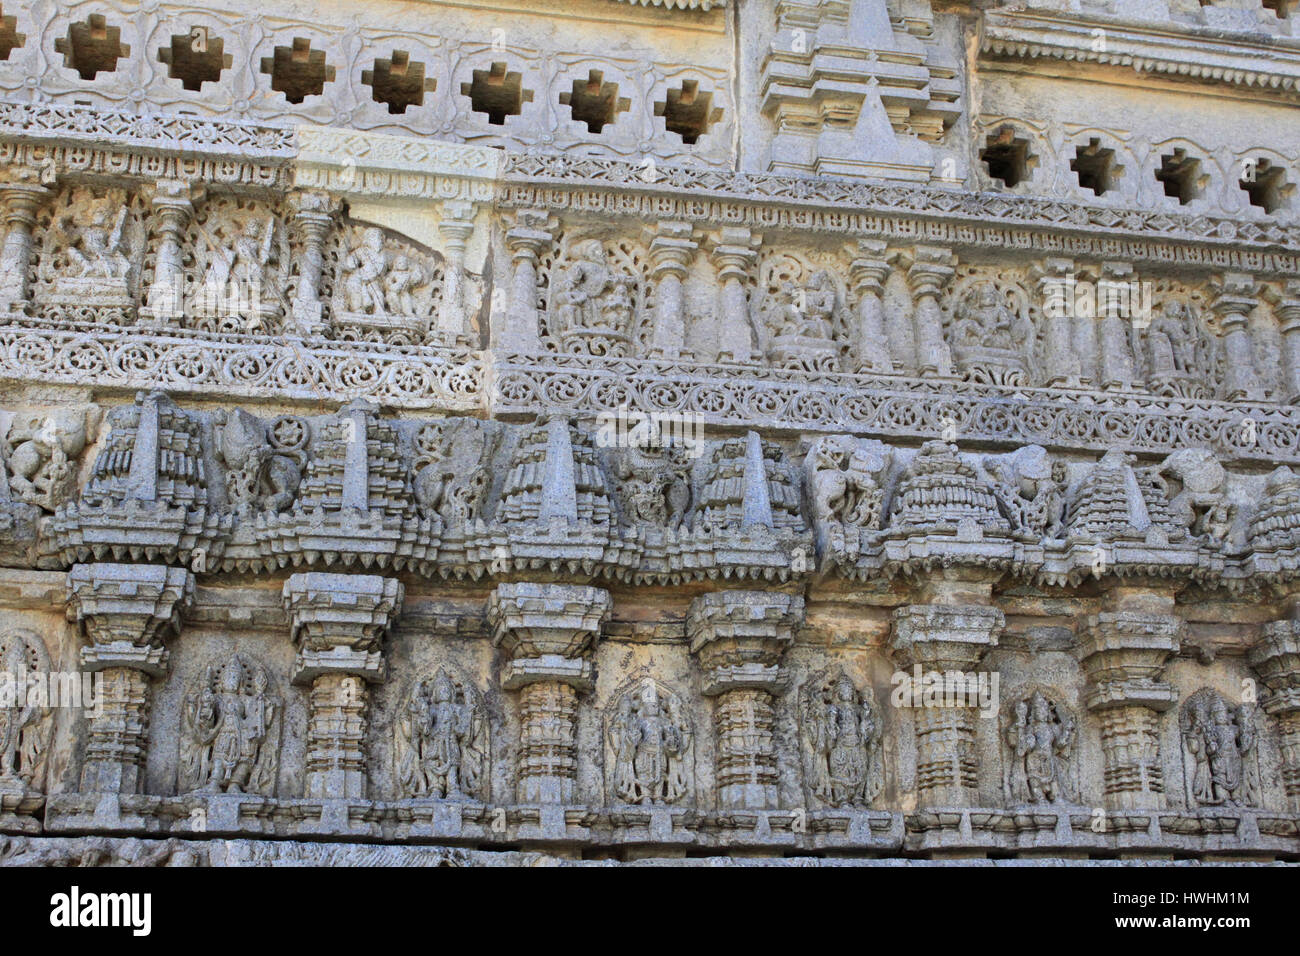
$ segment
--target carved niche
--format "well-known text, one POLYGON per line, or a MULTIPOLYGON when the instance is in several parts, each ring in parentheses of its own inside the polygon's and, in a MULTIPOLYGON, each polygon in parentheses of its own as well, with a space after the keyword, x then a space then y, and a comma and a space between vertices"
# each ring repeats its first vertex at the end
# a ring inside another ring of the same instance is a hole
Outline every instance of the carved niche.
POLYGON ((396 722, 394 757, 397 792, 402 798, 487 801, 489 795, 490 761, 489 726, 481 696, 472 683, 456 672, 441 666, 433 676, 416 681, 396 722))
POLYGON ((611 800, 634 805, 679 805, 689 800, 693 789, 694 763, 694 737, 691 722, 680 697, 653 679, 645 677, 634 681, 615 696, 606 711, 605 724, 607 792, 611 800))
POLYGON ((954 281, 947 306, 947 332, 953 358, 958 368, 968 380, 977 383, 1010 386, 1032 385, 1040 381, 1040 363, 1033 301, 1022 283, 1010 274, 973 269, 963 269, 954 281))
POLYGON ((868 807, 884 787, 884 768, 881 744, 883 732, 882 716, 869 687, 859 688, 841 668, 831 667, 812 676, 802 687, 798 698, 805 773, 808 788, 816 799, 831 807, 868 807))
POLYGON ((231 196, 216 196, 203 204, 188 226, 187 247, 190 253, 186 271, 186 298, 193 328, 209 331, 273 334, 279 332, 286 305, 291 258, 289 236, 279 212, 265 204, 231 196))
POLYGON ((812 372, 837 371, 841 368, 841 354, 846 352, 854 319, 848 307, 847 291, 837 271, 828 264, 813 265, 791 254, 781 253, 769 257, 763 262, 760 281, 763 297, 759 327, 760 349, 774 367, 812 372))
POLYGON ((1189 806, 1259 806, 1260 785, 1254 706, 1249 704, 1234 705, 1212 688, 1204 687, 1192 694, 1183 704, 1180 714, 1180 726, 1183 744, 1185 776, 1189 806))
POLYGON ((618 357, 645 354, 653 328, 649 311, 646 254, 639 244, 629 240, 605 241, 594 238, 576 238, 566 242, 561 238, 555 242, 556 253, 543 257, 539 270, 539 293, 541 300, 541 338, 548 349, 567 354, 618 357))
POLYGON ((332 286, 332 309, 334 330, 337 337, 346 341, 386 342, 397 345, 425 345, 441 300, 445 271, 441 255, 379 227, 360 223, 349 223, 339 230, 333 261, 337 264, 332 286))
POLYGON ((274 797, 279 764, 282 700, 271 690, 271 679, 264 665, 234 653, 222 663, 208 664, 203 677, 192 685, 182 704, 178 792, 248 793, 274 797))
POLYGON ((1204 399, 1214 397, 1220 375, 1217 368, 1218 341, 1202 320, 1206 297, 1202 293, 1188 290, 1180 286, 1165 289, 1166 283, 1159 283, 1149 322, 1132 326, 1133 350, 1138 359, 1138 368, 1149 389, 1159 396, 1204 399))
POLYGON ((1001 715, 1003 753, 1003 792, 1009 805, 1071 803, 1076 801, 1078 793, 1076 760, 1078 729, 1074 716, 1055 696, 1042 689, 1034 688, 1028 694, 1005 705, 1001 715))
POLYGON ((44 642, 38 634, 25 630, 10 630, 0 634, 0 666, 4 667, 0 680, 0 798, 43 792, 46 761, 53 727, 52 714, 47 695, 30 693, 33 682, 46 681, 50 674, 50 662, 44 642))
POLYGON ((41 241, 35 264, 35 293, 42 314, 48 319, 126 325, 134 322, 147 234, 142 204, 138 197, 119 188, 99 189, 78 185, 62 191, 41 218, 41 241))

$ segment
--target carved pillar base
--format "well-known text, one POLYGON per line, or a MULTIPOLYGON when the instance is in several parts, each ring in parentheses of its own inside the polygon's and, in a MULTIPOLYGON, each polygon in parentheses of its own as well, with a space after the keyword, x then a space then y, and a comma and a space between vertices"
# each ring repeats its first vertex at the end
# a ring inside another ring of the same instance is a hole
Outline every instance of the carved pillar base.
POLYGON ((365 747, 369 697, 367 682, 380 682, 386 677, 381 642, 399 613, 404 594, 400 581, 376 575, 309 573, 292 574, 283 587, 283 603, 290 616, 293 638, 299 647, 294 682, 311 685, 304 790, 308 798, 338 800, 365 798, 367 788, 367 765, 365 747))
POLYGON ((590 689, 594 680, 590 656, 612 606, 609 592, 599 588, 572 585, 519 583, 499 585, 489 599, 488 614, 494 642, 510 656, 502 676, 505 689, 520 691, 520 737, 517 796, 521 803, 563 804, 574 801, 577 766, 577 725, 578 695, 590 689))
POLYGON ((969 806, 979 803, 976 731, 980 688, 994 689, 987 678, 982 686, 976 670, 987 651, 998 644, 997 633, 1006 623, 1002 611, 988 606, 933 604, 902 607, 895 612, 892 646, 903 665, 912 668, 910 693, 902 702, 914 708, 917 748, 916 784, 920 806, 969 806), (943 689, 930 688, 933 681, 943 689))
POLYGON ((1161 679, 1165 665, 1179 650, 1183 625, 1177 617, 1165 614, 1123 610, 1092 615, 1085 622, 1080 636, 1079 657, 1088 681, 1084 705, 1097 715, 1101 724, 1104 767, 1104 792, 1108 806, 1114 809, 1161 809, 1166 805, 1159 731, 1160 715, 1176 703, 1176 690, 1161 679))
POLYGON ((81 791, 132 794, 143 792, 149 725, 149 679, 166 673, 167 652, 162 641, 179 629, 180 612, 193 599, 193 577, 185 569, 154 565, 81 564, 72 566, 67 578, 69 620, 80 623, 92 644, 82 649, 82 665, 89 672, 103 671, 101 694, 91 720, 81 776, 81 791))
POLYGON ((775 696, 785 689, 787 679, 780 663, 786 648, 793 642, 794 630, 803 620, 804 604, 802 596, 759 591, 727 591, 702 595, 692 602, 686 625, 691 651, 705 670, 704 695, 715 697, 714 714, 717 754, 718 806, 725 808, 775 809, 778 805, 776 753, 773 738, 775 696))

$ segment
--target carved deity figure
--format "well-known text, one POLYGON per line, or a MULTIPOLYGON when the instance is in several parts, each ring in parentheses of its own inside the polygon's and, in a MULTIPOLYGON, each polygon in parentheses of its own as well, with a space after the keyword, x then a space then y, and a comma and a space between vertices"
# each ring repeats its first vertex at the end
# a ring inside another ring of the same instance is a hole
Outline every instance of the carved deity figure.
POLYGON ((809 448, 805 463, 812 514, 818 527, 855 527, 864 530, 878 530, 882 522, 884 497, 883 480, 892 457, 889 449, 879 442, 855 439, 845 436, 828 436, 816 440, 809 448))
POLYGON ((460 800, 483 799, 488 759, 487 724, 477 696, 468 685, 441 668, 431 679, 419 681, 413 688, 404 712, 398 717, 396 739, 397 781, 402 794, 407 797, 460 800))
POLYGON ((618 486, 628 517, 634 523, 657 527, 678 527, 684 519, 690 504, 689 469, 685 449, 679 446, 670 446, 658 452, 634 447, 626 448, 616 461, 615 474, 619 481, 618 486))
POLYGON ((235 508, 278 512, 286 510, 294 502, 301 480, 301 468, 291 457, 275 453, 268 426, 260 419, 238 409, 221 415, 217 447, 218 458, 227 466, 226 483, 228 499, 235 508))
POLYGON ((447 526, 465 526, 481 515, 484 498, 491 484, 490 460, 496 449, 498 436, 485 430, 478 422, 464 421, 433 423, 424 427, 416 438, 417 457, 412 485, 414 497, 424 515, 439 515, 447 526))
POLYGON ((204 680, 185 698, 182 713, 180 791, 202 790, 217 793, 253 793, 272 796, 278 764, 280 700, 269 691, 269 678, 264 668, 233 654, 224 664, 208 666, 204 680))
POLYGON ((790 282, 783 283, 776 307, 768 313, 767 321, 770 335, 774 337, 796 336, 828 341, 833 338, 836 315, 839 305, 839 294, 834 280, 829 271, 817 270, 801 288, 790 282))
POLYGON ((1075 799, 1071 770, 1071 762, 1077 738, 1076 722, 1066 709, 1053 701, 1040 690, 1035 690, 1027 697, 1017 702, 1005 722, 1004 740, 1008 749, 1008 771, 1003 782, 1007 800, 1013 803, 1056 803, 1075 799))
POLYGON ((1166 303, 1164 307, 1153 319, 1147 331, 1147 347, 1149 367, 1152 375, 1157 377, 1170 374, 1189 374, 1196 371, 1196 325, 1190 307, 1185 303, 1174 300, 1166 303))
POLYGON ((1247 703, 1236 707, 1210 688, 1203 688, 1191 696, 1183 706, 1180 723, 1185 747, 1189 756, 1191 798, 1200 806, 1255 806, 1258 802, 1258 771, 1255 762, 1256 736, 1253 707, 1247 703))
POLYGON ((869 805, 883 787, 883 766, 880 755, 880 743, 883 727, 869 692, 861 692, 843 671, 835 671, 810 681, 804 690, 801 711, 807 758, 810 764, 810 785, 815 796, 828 805, 837 807, 869 805))
POLYGON ((653 680, 646 680, 620 697, 608 730, 610 745, 614 755, 613 792, 624 803, 661 805, 678 803, 690 791, 686 758, 692 742, 692 731, 679 703, 673 695, 662 693, 653 680))
POLYGON ((200 311, 213 312, 239 311, 263 305, 264 293, 269 295, 271 284, 267 278, 275 258, 275 221, 270 216, 262 226, 255 220, 247 221, 231 242, 229 250, 217 250, 204 275, 198 307, 200 311))
POLYGON ((1063 532, 1066 497, 1066 470, 1063 462, 1053 462, 1042 446, 1030 445, 1009 454, 986 459, 985 468, 993 479, 994 489, 1015 531, 1025 532, 1037 537, 1058 538, 1063 532))
POLYGON ((82 409, 57 409, 37 414, 16 416, 3 440, 10 448, 8 456, 8 479, 11 496, 52 513, 74 490, 77 458, 84 449, 99 420, 100 410, 95 406, 82 409))
POLYGON ((0 793, 28 792, 39 787, 52 726, 51 709, 38 695, 30 693, 29 681, 45 680, 49 673, 49 663, 43 642, 39 636, 31 632, 11 631, 0 635, 0 662, 3 666, 3 679, 0 683, 0 793))
POLYGON ((343 262, 344 305, 348 313, 383 316, 387 315, 410 316, 417 312, 413 292, 428 281, 425 273, 410 256, 387 249, 383 229, 368 226, 362 233, 360 242, 350 250, 343 262))
POLYGON ((569 251, 573 261, 557 278, 552 300, 553 334, 558 337, 564 351, 591 354, 623 354, 630 330, 633 308, 631 277, 619 274, 612 268, 602 242, 593 239, 576 242, 569 251))
POLYGON ((128 209, 124 204, 116 208, 107 200, 92 201, 81 223, 70 220, 64 225, 72 241, 67 250, 70 265, 78 277, 124 280, 130 271, 130 261, 124 235, 128 209))
POLYGON ((986 281, 978 284, 959 304, 954 312, 953 331, 954 344, 1011 351, 1022 350, 1033 338, 1033 327, 1027 319, 1010 308, 996 285, 986 281))

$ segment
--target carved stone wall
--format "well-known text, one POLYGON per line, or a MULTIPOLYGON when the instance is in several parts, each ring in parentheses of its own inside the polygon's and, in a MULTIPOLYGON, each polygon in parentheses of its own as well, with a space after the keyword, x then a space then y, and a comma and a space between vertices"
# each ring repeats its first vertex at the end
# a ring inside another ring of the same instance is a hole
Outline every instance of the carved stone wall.
POLYGON ((1292 4, 943 6, 850 0, 649 4, 581 0, 560 16, 542 2, 325 4, 311 24, 289 9, 37 2, 0 18, 0 862, 260 863, 295 860, 456 860, 750 856, 1300 859, 1300 272, 1295 128, 1300 43, 1292 4))

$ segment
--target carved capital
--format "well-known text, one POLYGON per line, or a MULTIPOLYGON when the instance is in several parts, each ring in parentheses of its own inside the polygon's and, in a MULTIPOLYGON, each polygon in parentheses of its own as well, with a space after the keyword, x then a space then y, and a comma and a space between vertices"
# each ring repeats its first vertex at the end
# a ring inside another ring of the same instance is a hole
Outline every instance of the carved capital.
POLYGON ((712 697, 731 690, 756 689, 779 693, 787 680, 780 663, 786 649, 793 643, 795 630, 803 621, 805 608, 803 596, 761 591, 724 591, 701 595, 692 601, 687 619, 687 633, 691 652, 706 670, 704 693, 712 697))
POLYGON ((892 270, 888 257, 888 245, 884 240, 860 239, 857 243, 858 256, 850 264, 850 281, 853 291, 858 295, 882 295, 884 283, 892 270))
POLYGON ((757 258, 757 250, 761 245, 761 237, 744 228, 736 227, 725 227, 721 231, 717 240, 711 251, 711 256, 718 270, 719 281, 743 281, 757 258))
POLYGON ((290 616, 292 638, 299 647, 294 680, 298 683, 308 683, 320 675, 330 673, 351 673, 372 681, 382 680, 386 674, 380 643, 400 612, 404 591, 400 581, 382 576, 308 572, 292 574, 284 585, 282 595, 284 606, 290 616))
POLYGON ((1300 713, 1300 621, 1286 620, 1264 624, 1260 639, 1248 652, 1248 662, 1271 692, 1264 700, 1263 705, 1266 712, 1273 715, 1300 713))
POLYGON ((950 250, 941 247, 917 246, 914 251, 907 274, 909 284, 916 298, 939 298, 956 271, 956 258, 950 250))
POLYGON ((597 587, 557 584, 507 583, 499 585, 488 600, 488 619, 495 645, 501 646, 510 656, 504 679, 506 689, 515 689, 540 681, 558 681, 586 690, 592 682, 590 653, 599 637, 601 627, 613 607, 609 591, 597 587))
POLYGON ((895 610, 891 646, 904 666, 920 665, 923 669, 942 671, 966 671, 974 669, 987 651, 998 645, 998 633, 1005 625, 1005 617, 999 609, 981 605, 950 605, 930 604, 906 606, 895 610))
POLYGON ((1094 711, 1120 707, 1139 706, 1158 711, 1167 710, 1177 699, 1177 692, 1162 680, 1165 665, 1179 651, 1184 630, 1184 623, 1175 616, 1123 611, 1091 615, 1085 620, 1080 636, 1078 656, 1089 683, 1085 699, 1086 706, 1094 711))
POLYGON ((181 613, 193 602, 194 577, 185 569, 160 565, 104 564, 75 564, 67 574, 68 620, 82 624, 92 645, 82 649, 82 664, 91 671, 123 666, 156 675, 165 672, 167 655, 162 642, 179 630, 181 613))
POLYGON ((1225 333, 1244 327, 1250 312, 1259 304, 1259 284, 1251 275, 1240 273, 1228 273, 1219 277, 1215 283, 1218 289, 1218 294, 1211 304, 1211 309, 1219 318, 1224 328, 1225 333))
POLYGON ((505 233, 506 244, 513 260, 525 259, 534 262, 548 249, 553 241, 554 222, 546 210, 524 209, 516 212, 514 226, 505 233))
POLYGON ((652 274, 657 277, 668 274, 684 277, 699 245, 693 239, 693 226, 686 222, 660 222, 650 243, 649 249, 652 274))

